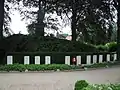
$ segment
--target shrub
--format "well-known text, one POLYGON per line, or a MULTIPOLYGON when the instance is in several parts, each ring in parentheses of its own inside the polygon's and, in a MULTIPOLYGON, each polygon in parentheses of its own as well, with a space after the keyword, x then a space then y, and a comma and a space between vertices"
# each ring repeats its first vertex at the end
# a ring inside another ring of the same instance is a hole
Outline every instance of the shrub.
POLYGON ((109 52, 113 52, 117 51, 117 43, 115 42, 111 42, 109 43, 108 43, 105 45, 108 49, 109 52))
POLYGON ((96 46, 97 50, 102 51, 107 51, 108 50, 107 46, 103 45, 98 45, 96 46))
POLYGON ((120 84, 111 84, 103 85, 105 84, 100 85, 97 84, 93 85, 89 85, 84 89, 87 90, 120 90, 120 84))
POLYGON ((64 65, 60 64, 56 64, 44 65, 37 65, 33 64, 27 65, 19 64, 16 64, 12 65, 8 65, 0 66, 0 71, 20 71, 21 72, 26 70, 27 69, 29 71, 38 71, 51 70, 58 70, 56 69, 63 70, 70 70, 71 68, 71 66, 69 65, 62 64, 64 65))
POLYGON ((100 84, 95 84, 91 85, 89 84, 84 80, 80 80, 82 81, 77 81, 75 85, 75 89, 73 90, 120 90, 120 84, 104 84, 98 85, 100 84), (80 83, 81 82, 83 83, 80 83))
POLYGON ((85 88, 89 85, 85 80, 79 80, 81 81, 77 81, 75 84, 75 89, 73 90, 81 90, 85 88))
MULTIPOLYGON (((40 51, 43 52, 74 52, 72 51, 77 52, 90 52, 94 51, 92 52, 96 51, 96 48, 92 45, 87 44, 80 42, 76 41, 76 42, 66 40, 54 38, 52 37, 39 37, 19 34, 14 34, 16 35, 13 35, 4 39, 4 43, 2 40, 4 48, 2 49, 5 49, 7 52, 7 50, 11 52, 25 52, 23 51, 32 52, 40 51)), ((1 44, 0 46, 1 48, 1 44)))

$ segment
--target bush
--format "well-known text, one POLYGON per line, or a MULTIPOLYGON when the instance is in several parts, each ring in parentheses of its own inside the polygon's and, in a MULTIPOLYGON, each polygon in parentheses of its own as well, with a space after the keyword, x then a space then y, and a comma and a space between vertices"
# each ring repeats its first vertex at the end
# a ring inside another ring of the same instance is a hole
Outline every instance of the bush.
MULTIPOLYGON (((43 65, 45 64, 41 65, 29 64, 30 65, 18 64, 14 64, 12 65, 0 65, 0 71, 20 71, 21 72, 26 70, 27 69, 29 71, 41 71, 48 70, 52 70, 56 71, 57 69, 62 70, 71 70, 82 69, 84 68, 80 66, 71 65, 61 64, 55 64, 43 65)), ((116 62, 112 63, 110 62, 108 63, 102 63, 90 65, 85 66, 83 67, 89 68, 96 68, 110 66, 116 65, 120 65, 120 62, 116 62)))
POLYGON ((13 65, 8 65, 0 66, 0 71, 20 71, 21 72, 26 70, 27 69, 29 71, 38 71, 51 70, 55 70, 56 72, 57 69, 62 70, 70 70, 71 68, 71 66, 69 65, 62 64, 64 65, 60 64, 56 64, 44 65, 37 65, 33 64, 27 65, 19 64, 15 64, 13 65))
POLYGON ((7 65, 0 67, 0 70, 3 71, 21 71, 19 72, 24 71, 25 71, 26 67, 24 65, 20 64, 16 64, 12 65, 7 65))
POLYGON ((80 80, 82 81, 77 81, 75 85, 75 89, 73 90, 120 90, 120 84, 105 84, 107 85, 101 84, 102 85, 95 84, 91 85, 86 82, 85 80, 80 80))
POLYGON ((107 51, 108 50, 107 46, 103 45, 97 45, 96 48, 97 50, 102 51, 107 51))
POLYGON ((120 84, 111 84, 103 85, 105 84, 99 85, 95 84, 97 85, 87 85, 89 86, 84 89, 87 90, 120 90, 120 84))
POLYGON ((115 42, 109 42, 111 43, 107 43, 104 45, 97 45, 96 48, 97 50, 102 51, 114 52, 117 51, 117 43, 115 42))
POLYGON ((77 81, 75 84, 75 89, 73 90, 81 90, 85 88, 89 85, 85 80, 79 80, 81 81, 77 81))
POLYGON ((111 42, 109 43, 108 43, 105 45, 108 49, 109 52, 113 52, 117 51, 117 43, 115 42, 111 42))
POLYGON ((4 39, 2 42, 1 40, 2 44, 0 44, 0 47, 4 46, 3 47, 2 49, 5 49, 6 51, 13 52, 34 52, 38 51, 43 52, 95 52, 96 50, 96 48, 92 45, 87 44, 80 42, 76 41, 76 42, 60 39, 55 38, 51 37, 39 37, 19 34, 14 34, 16 35, 13 35, 4 39))

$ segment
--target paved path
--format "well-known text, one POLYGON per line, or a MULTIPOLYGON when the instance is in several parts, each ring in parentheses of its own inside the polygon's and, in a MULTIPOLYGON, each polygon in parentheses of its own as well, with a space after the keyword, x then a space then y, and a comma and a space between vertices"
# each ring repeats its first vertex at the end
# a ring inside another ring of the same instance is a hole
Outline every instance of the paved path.
POLYGON ((86 80, 92 84, 92 83, 99 84, 113 83, 117 83, 120 82, 120 67, 115 68, 105 69, 104 69, 88 71, 84 71, 68 72, 61 72, 45 73, 0 73, 0 90, 73 90, 75 82, 78 80, 86 80))

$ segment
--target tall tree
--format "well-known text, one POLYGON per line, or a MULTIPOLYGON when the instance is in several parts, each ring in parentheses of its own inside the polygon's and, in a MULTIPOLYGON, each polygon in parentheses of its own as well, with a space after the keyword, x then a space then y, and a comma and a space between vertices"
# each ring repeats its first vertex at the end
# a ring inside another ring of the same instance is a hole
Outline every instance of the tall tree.
POLYGON ((20 0, 0 0, 0 38, 3 38, 3 33, 5 33, 9 35, 10 35, 10 31, 14 32, 10 29, 10 28, 11 16, 10 18, 11 11, 16 9, 16 8, 12 6, 15 6, 17 3, 18 5, 20 0))
MULTIPOLYGON (((66 15, 71 22, 72 38, 73 41, 76 41, 77 36, 77 32, 81 32, 85 34, 83 34, 87 41, 87 36, 89 35, 87 29, 85 29, 89 26, 87 25, 86 27, 86 22, 89 22, 91 24, 98 24, 102 27, 100 27, 101 31, 104 36, 104 39, 109 39, 107 38, 109 35, 110 37, 112 32, 109 32, 111 34, 107 35, 108 34, 108 29, 106 28, 110 27, 110 22, 114 20, 111 19, 113 19, 113 15, 111 13, 111 7, 112 5, 111 0, 107 1, 108 0, 98 0, 97 2, 94 0, 66 0, 68 1, 62 0, 38 0, 40 1, 35 0, 31 1, 32 0, 22 0, 24 1, 24 5, 28 6, 37 7, 39 6, 39 11, 41 11, 40 5, 42 5, 42 9, 44 9, 45 13, 48 12, 54 12, 54 11, 59 15, 57 16, 61 16, 66 15), (81 24, 79 23, 83 23, 84 24, 83 27, 84 25, 84 30, 81 29, 82 26, 80 26, 81 24), (40 2, 42 3, 39 3, 40 2), (72 15, 69 15, 70 14, 72 15)), ((43 18, 44 16, 46 14, 43 14, 43 18)), ((45 19, 41 18, 43 22, 43 20, 45 19)), ((100 30, 97 32, 100 33, 100 30)), ((113 8, 112 6, 112 10, 114 10, 113 8)), ((102 37, 101 39, 103 39, 102 37)))
POLYGON ((120 60, 120 1, 118 0, 113 0, 114 2, 114 6, 116 7, 117 11, 117 29, 118 27, 117 34, 117 47, 118 45, 117 50, 117 60, 120 60))
POLYGON ((4 38, 3 37, 3 29, 4 17, 4 6, 5 0, 0 0, 0 39, 4 38))
POLYGON ((118 28, 117 35, 117 42, 118 46, 117 51, 118 49, 117 54, 117 60, 120 60, 120 1, 118 0, 116 1, 118 1, 117 12, 118 12, 117 17, 118 15, 117 24, 118 28))
POLYGON ((89 26, 86 26, 86 22, 89 22, 91 24, 98 24, 100 25, 102 30, 100 31, 103 32, 103 35, 108 36, 105 34, 109 34, 107 32, 107 28, 106 26, 110 27, 109 26, 110 22, 113 21, 113 14, 111 12, 111 6, 113 11, 115 9, 113 8, 111 0, 107 1, 108 0, 98 0, 97 2, 94 0, 67 0, 68 1, 61 0, 57 0, 56 6, 55 4, 57 10, 55 10, 59 12, 57 13, 61 13, 68 14, 68 12, 71 13, 72 16, 70 17, 71 21, 71 23, 72 37, 73 41, 75 41, 77 36, 76 31, 84 33, 85 37, 89 36, 85 34, 87 34, 88 33, 86 29, 89 26), (81 27, 84 26, 84 30, 81 30, 81 27), (79 24, 82 23, 84 24, 79 24))

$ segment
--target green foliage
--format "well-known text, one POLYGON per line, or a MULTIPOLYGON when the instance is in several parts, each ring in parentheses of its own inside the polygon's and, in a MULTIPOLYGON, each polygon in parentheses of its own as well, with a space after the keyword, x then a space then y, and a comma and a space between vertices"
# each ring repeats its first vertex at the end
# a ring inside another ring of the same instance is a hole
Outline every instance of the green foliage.
POLYGON ((26 70, 24 69, 26 69, 24 65, 20 64, 15 64, 13 65, 9 65, 1 66, 0 69, 2 71, 21 71, 19 72, 24 71, 26 70))
POLYGON ((21 72, 26 70, 27 69, 29 71, 38 71, 51 70, 55 70, 56 72, 57 69, 62 70, 70 70, 71 68, 71 66, 63 64, 64 65, 60 64, 56 64, 44 65, 37 65, 33 64, 27 65, 19 64, 15 64, 13 65, 8 65, 0 66, 0 71, 20 71, 21 72))
POLYGON ((110 42, 108 43, 104 44, 106 45, 97 45, 96 48, 97 49, 100 51, 104 51, 113 52, 117 51, 117 43, 115 42, 110 42))
POLYGON ((108 49, 109 52, 113 52, 117 51, 117 43, 115 42, 111 42, 109 43, 108 43, 105 45, 108 49))
POLYGON ((84 80, 80 80, 81 81, 77 81, 75 84, 75 89, 73 90, 81 90, 88 86, 89 84, 84 80))
POLYGON ((98 45, 96 46, 97 50, 102 51, 107 51, 108 47, 107 49, 107 46, 103 45, 98 45))
POLYGON ((114 65, 120 65, 120 62, 116 61, 117 62, 107 62, 95 64, 86 66, 88 68, 95 68, 106 67, 106 66, 110 67, 114 65))
POLYGON ((80 42, 76 42, 65 40, 59 39, 52 37, 40 37, 25 35, 17 34, 19 35, 14 35, 7 38, 5 38, 3 46, 5 47, 3 47, 6 51, 13 52, 34 52, 38 51, 45 52, 92 52, 96 51, 96 48, 94 46, 86 44, 80 42))
MULTIPOLYGON (((71 65, 61 64, 51 64, 47 65, 41 64, 42 65, 34 64, 25 65, 23 64, 14 64, 12 65, 0 65, 0 71, 20 71, 21 72, 26 70, 27 69, 29 71, 38 71, 51 70, 55 70, 56 72, 57 69, 62 70, 71 70, 82 69, 82 67, 80 66, 71 65)), ((104 63, 89 65, 83 67, 90 68, 96 68, 109 66, 108 67, 115 65, 120 65, 120 62, 112 62, 114 63, 108 62, 110 63, 104 63)))
POLYGON ((101 84, 103 85, 99 85, 95 84, 97 85, 87 85, 89 86, 84 89, 85 90, 120 90, 120 84, 111 84, 107 85, 101 84))
POLYGON ((107 85, 103 84, 100 85, 96 84, 91 85, 86 82, 85 80, 80 80, 82 81, 77 81, 75 85, 75 89, 73 90, 120 90, 120 84, 105 84, 107 85))

